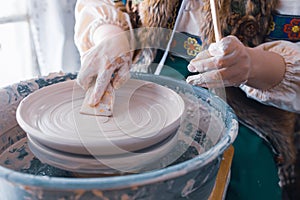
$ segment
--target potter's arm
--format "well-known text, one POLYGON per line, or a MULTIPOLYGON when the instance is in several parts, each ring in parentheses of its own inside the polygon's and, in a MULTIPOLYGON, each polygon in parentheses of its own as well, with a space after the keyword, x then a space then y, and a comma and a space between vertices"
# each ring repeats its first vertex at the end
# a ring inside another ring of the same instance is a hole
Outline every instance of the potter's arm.
MULTIPOLYGON (((265 91, 259 90, 246 86, 241 87, 247 94, 249 96, 257 100, 270 105, 291 111, 300 112, 300 42, 296 43, 289 42, 285 41, 277 41, 263 44, 259 47, 267 51, 271 51, 280 55, 281 55, 284 60, 286 66, 284 76, 281 82, 274 87, 265 91)), ((289 15, 293 15, 300 16, 300 5, 298 0, 280 0, 278 6, 276 9, 278 14, 289 15)), ((269 73, 272 74, 272 72, 269 73)))
MULTIPOLYGON (((241 89, 245 91, 248 96, 256 100, 265 104, 274 106, 283 109, 295 112, 300 112, 300 43, 294 43, 286 41, 275 41, 262 44, 258 47, 265 51, 273 52, 279 54, 284 59, 285 67, 285 72, 282 80, 280 83, 269 89, 265 90, 256 89, 252 87, 244 85, 240 86, 241 89)), ((273 72, 271 71, 268 73, 272 74, 273 72)))
POLYGON ((123 12, 119 9, 116 6, 111 0, 78 0, 76 4, 75 13, 76 24, 75 25, 75 33, 74 37, 76 45, 81 55, 86 51, 95 45, 95 39, 98 40, 95 34, 101 32, 99 29, 106 30, 104 29, 109 29, 115 32, 119 32, 127 30, 131 27, 130 19, 127 13, 123 12), (108 28, 105 27, 108 26, 108 28))
POLYGON ((81 56, 81 68, 77 77, 77 82, 81 87, 87 91, 81 112, 88 114, 95 114, 95 110, 97 115, 112 115, 113 97, 107 99, 103 95, 108 93, 113 94, 113 88, 118 88, 129 79, 129 68, 131 65, 131 48, 129 43, 131 35, 129 32, 132 30, 129 15, 126 13, 121 11, 113 1, 109 0, 78 0, 75 9, 75 18, 76 22, 74 39, 81 56), (106 111, 101 113, 97 113, 100 110, 106 111))

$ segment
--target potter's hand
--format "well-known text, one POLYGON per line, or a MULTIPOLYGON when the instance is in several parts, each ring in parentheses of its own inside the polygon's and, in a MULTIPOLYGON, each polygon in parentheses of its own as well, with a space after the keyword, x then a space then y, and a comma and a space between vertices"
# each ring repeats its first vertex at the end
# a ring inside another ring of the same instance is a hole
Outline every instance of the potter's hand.
POLYGON ((103 25, 96 30, 94 36, 94 40, 95 46, 82 54, 81 59, 81 68, 77 77, 77 81, 80 86, 86 90, 93 87, 89 97, 88 104, 91 106, 95 106, 99 103, 105 92, 111 85, 114 88, 118 88, 127 81, 130 77, 129 71, 131 64, 131 56, 129 43, 128 38, 125 32, 120 28, 116 26, 112 25, 103 25))
POLYGON ((191 61, 188 67, 189 71, 194 72, 199 72, 199 74, 187 77, 187 82, 191 84, 205 87, 212 88, 231 86, 238 86, 247 82, 251 71, 251 57, 248 51, 249 48, 245 47, 235 36, 228 36, 221 39, 218 43, 213 43, 209 46, 208 50, 201 52, 191 61))

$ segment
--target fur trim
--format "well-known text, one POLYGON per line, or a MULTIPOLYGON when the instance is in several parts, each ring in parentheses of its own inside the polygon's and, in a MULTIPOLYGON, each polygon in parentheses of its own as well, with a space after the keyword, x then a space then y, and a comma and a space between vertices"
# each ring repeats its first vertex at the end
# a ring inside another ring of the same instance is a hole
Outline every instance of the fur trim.
MULTIPOLYGON (((222 32, 223 36, 232 35, 236 36, 247 46, 253 47, 258 45, 262 43, 266 34, 269 29, 269 25, 271 18, 271 14, 276 6, 279 0, 248 0, 237 2, 239 1, 227 0, 219 0, 219 14, 222 32)), ((212 21, 210 9, 210 5, 209 0, 203 0, 203 5, 202 10, 203 14, 203 18, 202 20, 206 23, 202 23, 201 29, 203 34, 201 37, 203 44, 206 48, 209 44, 215 41, 212 21)))
MULTIPOLYGON (((176 11, 179 0, 144 0, 137 5, 138 15, 139 16, 135 17, 135 21, 136 27, 155 28, 155 27, 162 28, 168 28, 168 23, 170 19, 174 17, 174 9, 176 11)), ((168 41, 159 41, 158 38, 160 38, 164 35, 166 35, 166 30, 161 29, 157 29, 153 32, 150 28, 149 30, 145 29, 140 29, 137 34, 138 42, 141 46, 143 50, 139 50, 135 52, 133 63, 134 63, 134 68, 133 66, 132 71, 146 72, 148 71, 148 67, 154 59, 156 55, 156 49, 143 48, 145 47, 154 46, 160 46, 164 42, 166 43, 168 41)), ((134 11, 136 5, 132 5, 133 11, 134 11)))
POLYGON ((281 185, 293 182, 294 176, 295 175, 293 170, 296 161, 297 151, 294 142, 294 138, 296 126, 295 125, 297 121, 299 116, 297 114, 278 109, 274 107, 264 105, 258 102, 247 97, 245 93, 238 88, 228 87, 230 88, 226 88, 227 101, 233 109, 240 120, 244 124, 252 129, 268 142, 270 143, 275 153, 275 161, 277 162, 279 170, 279 176, 281 181, 281 185))
POLYGON ((139 5, 139 14, 141 22, 141 24, 145 27, 160 27, 167 28, 167 23, 169 19, 170 18, 171 18, 177 2, 179 0, 143 0, 139 5))

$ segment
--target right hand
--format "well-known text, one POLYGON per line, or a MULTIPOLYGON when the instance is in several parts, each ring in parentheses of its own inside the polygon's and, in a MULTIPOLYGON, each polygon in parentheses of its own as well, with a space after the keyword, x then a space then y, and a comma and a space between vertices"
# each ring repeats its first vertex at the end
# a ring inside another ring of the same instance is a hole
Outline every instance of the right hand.
POLYGON ((248 81, 250 75, 251 75, 253 59, 257 59, 252 57, 251 58, 250 48, 245 47, 236 36, 228 36, 223 38, 217 43, 212 43, 207 50, 200 52, 190 63, 188 67, 189 71, 194 72, 199 72, 199 74, 187 77, 187 82, 191 84, 211 88, 217 87, 238 86, 244 84, 248 81))
POLYGON ((131 64, 132 56, 130 51, 130 47, 127 35, 122 29, 116 26, 112 25, 103 25, 97 29, 94 34, 94 40, 95 46, 82 54, 81 59, 81 68, 78 74, 77 78, 77 82, 82 88, 86 90, 95 84, 95 86, 91 95, 88 102, 90 106, 95 106, 99 103, 105 92, 110 84, 115 88, 118 88, 126 82, 130 78, 130 74, 129 72, 131 64))
POLYGON ((247 47, 235 36, 226 36, 216 43, 212 43, 207 50, 200 52, 195 59, 191 61, 188 67, 189 71, 194 72, 199 72, 199 74, 187 77, 187 82, 191 84, 209 88, 216 88, 221 87, 246 85, 256 89, 267 90, 279 84, 283 80, 286 68, 286 64, 283 57, 278 53, 268 50, 276 46, 276 43, 272 43, 258 46, 253 48, 247 47))

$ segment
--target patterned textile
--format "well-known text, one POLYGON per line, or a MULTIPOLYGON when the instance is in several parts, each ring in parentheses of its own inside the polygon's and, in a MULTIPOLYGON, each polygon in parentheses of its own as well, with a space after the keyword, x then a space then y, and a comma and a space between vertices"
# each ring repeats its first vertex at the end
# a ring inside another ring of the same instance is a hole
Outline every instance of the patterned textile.
POLYGON ((288 15, 273 14, 273 19, 271 23, 270 29, 270 33, 268 36, 269 39, 274 40, 288 40, 293 42, 297 42, 300 41, 300 16, 288 15))

